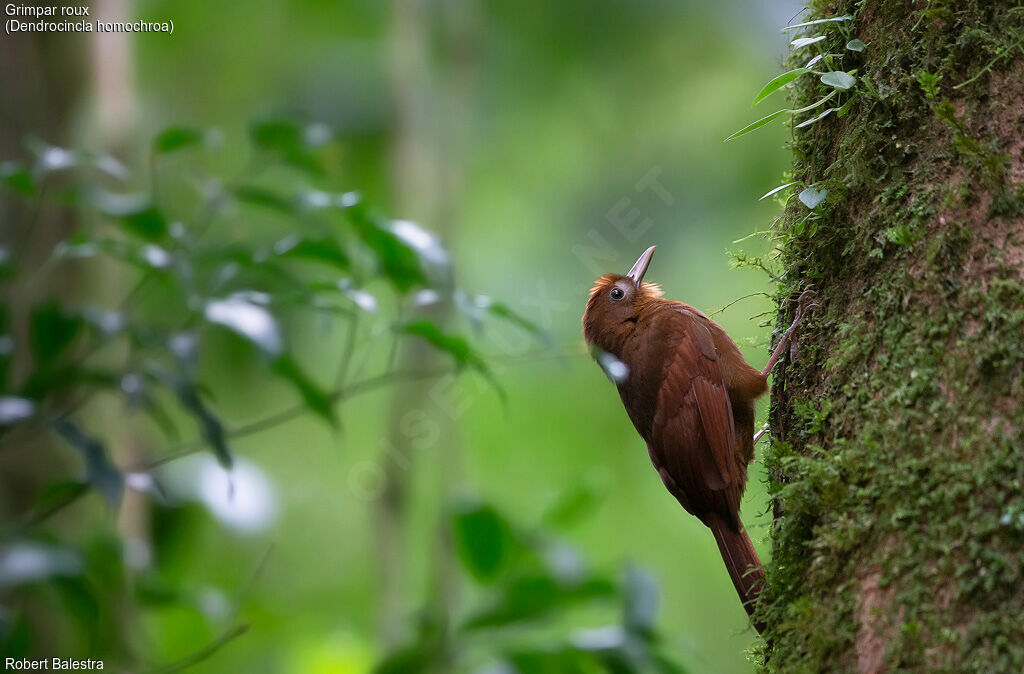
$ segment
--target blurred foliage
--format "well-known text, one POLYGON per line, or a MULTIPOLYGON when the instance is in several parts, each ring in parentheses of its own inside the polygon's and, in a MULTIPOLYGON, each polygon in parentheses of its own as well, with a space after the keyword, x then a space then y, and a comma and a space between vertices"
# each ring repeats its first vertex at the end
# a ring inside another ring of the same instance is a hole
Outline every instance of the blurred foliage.
POLYGON ((411 641, 391 654, 374 669, 379 674, 462 671, 583 673, 596 672, 683 672, 661 652, 661 644, 653 626, 660 592, 656 581, 647 570, 628 566, 620 580, 590 570, 580 551, 566 542, 537 530, 525 530, 509 521, 490 504, 473 501, 454 505, 450 522, 462 567, 485 590, 475 605, 462 612, 466 616, 456 625, 445 624, 451 617, 439 614, 429 605, 422 610, 411 641), (620 607, 620 619, 606 625, 584 629, 571 627, 572 608, 586 602, 620 607))
MULTIPOLYGON (((377 300, 361 286, 378 276, 388 280, 404 300, 412 290, 432 286, 431 273, 446 278, 447 253, 439 256, 440 242, 413 223, 388 221, 365 208, 357 195, 319 191, 299 180, 263 184, 253 180, 226 181, 211 175, 194 175, 199 185, 162 185, 157 174, 162 156, 201 143, 203 132, 175 126, 158 135, 153 145, 151 190, 132 193, 120 178, 129 172, 115 160, 38 144, 33 162, 5 162, 6 176, 31 176, 14 191, 42 209, 47 186, 69 196, 62 206, 81 210, 87 225, 57 245, 42 274, 73 261, 117 262, 135 269, 134 285, 116 308, 66 307, 49 297, 30 310, 30 351, 34 369, 24 382, 3 382, 6 407, 26 410, 4 425, 9 432, 18 424, 48 428, 84 453, 90 481, 113 501, 121 480, 107 460, 103 443, 79 429, 72 417, 83 396, 109 388, 164 428, 168 425, 167 403, 173 399, 196 424, 204 441, 224 467, 231 466, 230 432, 211 408, 195 371, 206 338, 218 329, 231 332, 258 355, 267 372, 290 383, 307 408, 330 424, 336 423, 334 405, 344 394, 311 377, 285 339, 277 312, 299 310, 350 322, 357 313, 376 310, 377 300), (276 240, 216 241, 205 235, 212 222, 231 210, 265 207, 287 222, 288 235, 276 240), (146 285, 159 285, 160 304, 154 307, 131 302, 146 285), (123 358, 97 365, 96 353, 124 344, 123 358), (197 205, 191 218, 180 195, 192 188, 197 205), (161 190, 177 196, 160 199, 161 190)), ((324 174, 318 155, 329 130, 278 120, 252 126, 254 173, 281 165, 319 176, 324 174)), ((396 328, 396 334, 416 335, 454 356, 458 364, 484 370, 486 366, 465 340, 425 320, 396 328)), ((5 364, 22 345, 15 344, 3 354, 5 364)))
MULTIPOLYGON (((252 179, 230 182, 206 174, 191 182, 195 206, 159 195, 188 193, 190 185, 169 185, 158 177, 163 155, 186 150, 203 151, 205 132, 175 125, 160 133, 152 143, 151 175, 135 178, 113 159, 38 144, 32 162, 3 164, 11 191, 40 208, 71 208, 81 213, 82 228, 58 244, 42 270, 13 270, 7 281, 22 273, 59 274, 63 265, 86 263, 96 270, 109 262, 129 267, 130 288, 114 309, 63 304, 49 297, 29 309, 32 371, 21 382, 4 377, 0 413, 4 436, 23 444, 27 435, 49 433, 80 454, 82 479, 61 479, 43 487, 34 508, 19 521, 4 528, 0 540, 0 584, 12 608, 34 593, 54 593, 90 651, 129 667, 145 665, 133 651, 131 630, 121 631, 118 612, 177 605, 202 608, 203 598, 190 591, 184 578, 170 578, 157 567, 125 568, 133 542, 109 533, 79 545, 42 528, 50 517, 94 491, 116 509, 126 488, 148 493, 162 509, 181 507, 161 489, 159 466, 205 447, 225 470, 234 466, 232 439, 239 431, 224 420, 197 364, 219 330, 231 336, 230 349, 248 349, 267 377, 280 378, 293 388, 299 407, 334 428, 340 422, 336 410, 361 382, 346 382, 343 369, 333 387, 307 368, 292 348, 277 314, 288 311, 307 312, 356 327, 359 314, 377 312, 379 300, 364 287, 378 279, 392 286, 398 303, 413 302, 428 289, 427 300, 464 307, 475 325, 489 314, 543 340, 544 331, 503 304, 452 287, 449 255, 435 237, 411 222, 387 220, 368 209, 356 194, 322 191, 305 180, 326 175, 318 159, 326 129, 278 120, 252 126, 253 159, 262 171, 278 165, 298 172, 298 178, 268 184, 252 179), (112 461, 106 440, 89 429, 82 408, 99 393, 112 393, 171 439, 189 419, 200 441, 153 451, 144 465, 121 469, 112 461), (220 217, 244 217, 248 208, 267 209, 287 223, 288 236, 275 240, 220 241, 206 234, 220 217), (159 286, 159 304, 135 301, 147 286, 159 286), (48 186, 71 196, 56 206, 45 199, 48 186), (132 182, 151 186, 148 191, 130 192, 132 182)), ((492 659, 510 672, 679 671, 657 652, 653 623, 658 587, 648 573, 632 567, 621 582, 588 571, 580 552, 541 533, 518 529, 490 505, 464 503, 453 511, 450 524, 464 572, 486 589, 473 611, 457 626, 434 606, 425 608, 412 642, 385 657, 376 672, 454 671, 465 660, 492 659), (549 620, 588 600, 623 603, 620 623, 559 637, 543 634, 549 620), (514 626, 539 634, 494 638, 493 633, 514 626)), ((494 382, 485 358, 464 338, 427 319, 393 322, 394 339, 418 338, 452 359, 453 371, 472 369, 494 382)), ((17 657, 30 655, 33 635, 20 611, 5 607, 0 624, 0 652, 17 657)), ((247 630, 246 624, 230 624, 210 644, 159 669, 175 672, 205 659, 247 630)), ((4 334, 3 372, 23 347, 4 334)), ((264 430, 295 416, 289 412, 251 423, 264 430)), ((349 361, 359 330, 352 330, 341 362, 349 361)), ((236 615, 245 597, 233 601, 236 615)))

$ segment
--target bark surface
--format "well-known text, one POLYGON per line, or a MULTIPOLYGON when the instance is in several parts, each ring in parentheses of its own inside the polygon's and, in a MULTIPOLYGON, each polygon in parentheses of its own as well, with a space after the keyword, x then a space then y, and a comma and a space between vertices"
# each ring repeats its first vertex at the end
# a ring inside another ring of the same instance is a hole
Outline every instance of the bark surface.
MULTIPOLYGON (((784 266, 782 295, 792 298, 812 283, 822 305, 801 330, 791 357, 775 370, 770 417, 774 443, 766 456, 774 507, 773 556, 760 609, 767 626, 763 664, 769 671, 1024 671, 1024 203, 1024 6, 1005 0, 870 0, 812 3, 812 19, 853 15, 848 34, 833 30, 828 51, 845 53, 842 70, 857 69, 850 109, 793 132, 794 179, 829 191, 813 217, 794 197, 775 228, 784 266), (844 51, 844 43, 854 37, 868 44, 862 53, 844 51)), ((802 76, 796 83, 794 109, 815 102, 824 90, 816 76, 802 76)), ((778 319, 780 328, 792 319, 793 303, 784 303, 778 319)))

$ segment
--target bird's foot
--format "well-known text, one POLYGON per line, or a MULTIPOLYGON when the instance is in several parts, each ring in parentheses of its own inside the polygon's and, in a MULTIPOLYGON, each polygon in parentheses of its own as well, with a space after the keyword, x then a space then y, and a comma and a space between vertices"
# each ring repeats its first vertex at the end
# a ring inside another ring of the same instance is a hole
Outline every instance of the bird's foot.
POLYGON ((761 438, 769 432, 769 425, 766 423, 753 437, 753 446, 757 444, 761 438))
POLYGON ((789 345, 793 333, 806 314, 813 308, 820 306, 816 301, 817 295, 813 288, 808 288, 799 297, 795 316, 793 322, 783 335, 762 372, 763 377, 767 377, 777 361, 785 350, 789 345))

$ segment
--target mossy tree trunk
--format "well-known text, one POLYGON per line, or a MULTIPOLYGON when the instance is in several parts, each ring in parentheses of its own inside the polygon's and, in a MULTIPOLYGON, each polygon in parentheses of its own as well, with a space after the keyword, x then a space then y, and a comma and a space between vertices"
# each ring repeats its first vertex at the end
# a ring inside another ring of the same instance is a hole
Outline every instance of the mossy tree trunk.
MULTIPOLYGON (((821 304, 802 329, 789 358, 775 370, 770 418, 774 442, 766 457, 774 502, 773 553, 764 600, 766 668, 773 671, 1024 671, 1024 6, 1008 0, 845 0, 812 3, 812 19, 853 14, 846 24, 821 24, 829 52, 843 54, 842 70, 857 69, 850 110, 794 131, 794 179, 828 191, 828 198, 812 212, 793 198, 776 230, 782 252, 784 295, 791 297, 812 284, 821 304), (862 53, 843 49, 850 37, 868 44, 862 53)), ((794 89, 798 107, 814 102, 828 89, 815 76, 802 76, 794 89)), ((779 315, 780 326, 792 319, 793 303, 786 303, 779 315)))

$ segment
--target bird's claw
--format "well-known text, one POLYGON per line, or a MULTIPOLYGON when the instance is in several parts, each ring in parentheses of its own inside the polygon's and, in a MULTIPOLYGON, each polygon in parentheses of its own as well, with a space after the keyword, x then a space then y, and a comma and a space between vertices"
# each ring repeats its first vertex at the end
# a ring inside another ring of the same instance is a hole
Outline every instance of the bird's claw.
POLYGON ((794 323, 798 323, 803 317, 807 313, 812 309, 821 306, 817 301, 817 293, 812 286, 804 290, 797 299, 797 306, 794 323))
POLYGON ((820 306, 815 300, 817 295, 813 288, 810 287, 803 291, 797 300, 798 303, 793 323, 785 330, 762 373, 763 376, 767 377, 775 363, 782 354, 785 349, 791 344, 791 339, 793 334, 797 329, 802 319, 806 313, 815 307, 820 306))

